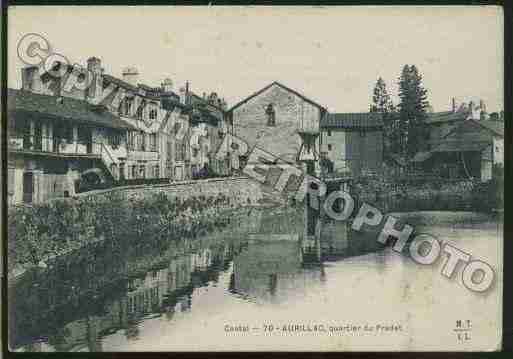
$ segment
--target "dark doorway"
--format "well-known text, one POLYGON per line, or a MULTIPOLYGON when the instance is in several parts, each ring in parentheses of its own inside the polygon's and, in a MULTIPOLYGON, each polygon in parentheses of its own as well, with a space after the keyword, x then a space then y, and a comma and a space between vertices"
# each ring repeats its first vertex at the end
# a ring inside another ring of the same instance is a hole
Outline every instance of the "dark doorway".
POLYGON ((78 128, 78 143, 81 144, 86 145, 86 153, 90 155, 93 151, 92 134, 91 128, 90 128, 86 126, 81 126, 79 127, 78 128))
POLYGON ((34 188, 33 173, 31 172, 25 172, 23 175, 23 202, 28 203, 32 203, 33 199, 33 192, 34 188))
POLYGON ((125 181, 125 163, 123 162, 122 161, 119 165, 119 180, 121 181, 125 181))
POLYGON ((41 151, 42 149, 42 126, 40 122, 35 122, 34 125, 34 150, 41 151))

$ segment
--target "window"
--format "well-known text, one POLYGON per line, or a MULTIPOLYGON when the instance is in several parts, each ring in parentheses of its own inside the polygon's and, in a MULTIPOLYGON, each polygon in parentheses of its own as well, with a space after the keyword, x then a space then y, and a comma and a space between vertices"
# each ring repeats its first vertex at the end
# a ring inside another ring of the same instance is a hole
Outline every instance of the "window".
POLYGON ((149 150, 152 151, 156 152, 157 150, 157 135, 156 133, 153 133, 149 134, 149 146, 150 146, 149 150))
POLYGON ((135 150, 136 138, 136 132, 130 131, 129 130, 128 135, 127 144, 128 150, 135 150))
POLYGON ((151 104, 149 111, 148 116, 150 120, 156 120, 157 118, 158 113, 157 106, 156 104, 151 104))
POLYGON ((125 163, 123 162, 122 161, 119 165, 119 179, 121 180, 125 180, 125 163))
POLYGON ((9 167, 8 170, 8 184, 7 189, 8 195, 14 195, 15 189, 15 168, 9 167))
POLYGON ((155 178, 159 178, 160 176, 160 172, 159 165, 155 165, 154 170, 154 176, 155 178))
POLYGON ((333 135, 332 134, 331 130, 328 130, 327 135, 329 136, 333 135))
POLYGON ((125 116, 131 116, 133 107, 134 99, 132 98, 126 97, 128 98, 123 99, 120 105, 119 114, 125 116))
POLYGON ((140 150, 142 151, 146 151, 146 135, 142 130, 139 135, 140 143, 140 150))
POLYGON ((145 172, 145 165, 140 165, 139 168, 139 173, 140 177, 138 177, 144 179, 146 175, 145 172))
POLYGON ((137 177, 137 168, 134 164, 132 167, 131 165, 131 177, 132 179, 136 179, 137 177))
POLYGON ((332 145, 330 144, 328 144, 328 151, 331 151, 332 149, 332 145))
POLYGON ((69 125, 65 125, 57 128, 59 128, 62 130, 57 130, 58 134, 57 137, 61 137, 62 139, 68 143, 73 143, 73 127, 69 125))
POLYGON ((112 132, 108 133, 108 143, 111 147, 115 149, 119 147, 121 143, 121 134, 115 131, 110 131, 112 132))
POLYGON ((267 118, 267 126, 274 126, 276 125, 275 116, 275 111, 272 103, 269 103, 265 111, 267 118))
POLYGON ((137 107, 136 113, 136 117, 138 120, 142 120, 143 116, 143 115, 145 104, 144 100, 138 108, 137 107))
POLYGON ((183 161, 185 158, 185 145, 183 141, 177 141, 175 144, 175 160, 178 161, 183 161))

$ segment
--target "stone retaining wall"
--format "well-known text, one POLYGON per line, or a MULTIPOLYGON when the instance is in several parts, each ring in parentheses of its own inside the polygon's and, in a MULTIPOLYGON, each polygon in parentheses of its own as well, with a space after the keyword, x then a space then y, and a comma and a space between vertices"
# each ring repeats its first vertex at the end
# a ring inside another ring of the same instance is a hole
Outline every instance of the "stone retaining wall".
POLYGON ((143 185, 118 187, 102 190, 93 191, 77 194, 76 198, 85 198, 93 196, 103 196, 109 193, 118 192, 125 196, 128 200, 133 199, 141 199, 146 196, 158 193, 165 193, 170 199, 171 197, 183 199, 193 196, 203 196, 207 197, 216 196, 222 194, 233 200, 233 205, 253 205, 262 199, 262 195, 261 186, 255 181, 246 177, 232 177, 228 178, 221 178, 175 182, 167 184, 143 185))
POLYGON ((413 183, 404 183, 400 184, 390 183, 369 183, 365 185, 361 185, 359 190, 356 191, 356 196, 360 201, 364 201, 377 207, 386 212, 396 211, 433 210, 472 210, 475 204, 476 199, 474 188, 476 184, 471 181, 441 181, 439 182, 413 183))

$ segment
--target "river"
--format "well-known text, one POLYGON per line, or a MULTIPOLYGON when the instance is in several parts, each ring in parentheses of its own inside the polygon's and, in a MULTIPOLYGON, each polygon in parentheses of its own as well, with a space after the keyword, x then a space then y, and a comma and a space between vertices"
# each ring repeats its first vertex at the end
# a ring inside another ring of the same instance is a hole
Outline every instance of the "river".
POLYGON ((397 215, 422 232, 429 233, 492 265, 497 275, 495 285, 484 294, 475 294, 461 284, 461 266, 452 280, 439 274, 445 261, 443 256, 433 265, 421 266, 402 254, 376 245, 374 238, 349 233, 344 222, 325 224, 321 246, 296 239, 302 228, 302 215, 300 211, 274 209, 254 210, 230 219, 226 226, 197 239, 173 238, 148 245, 120 249, 101 242, 84 248, 44 269, 31 270, 9 287, 9 342, 13 351, 94 351, 293 350, 309 351, 330 350, 448 350, 497 349, 500 342, 501 312, 502 276, 502 227, 497 219, 487 215, 468 212, 418 212, 397 215), (470 325, 466 337, 458 336, 457 321, 470 325))

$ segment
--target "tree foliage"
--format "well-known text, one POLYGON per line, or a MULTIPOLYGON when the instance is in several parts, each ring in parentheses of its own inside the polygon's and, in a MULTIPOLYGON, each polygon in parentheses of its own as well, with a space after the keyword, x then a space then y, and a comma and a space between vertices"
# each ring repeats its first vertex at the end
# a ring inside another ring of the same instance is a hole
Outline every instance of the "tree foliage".
POLYGON ((373 92, 373 101, 370 107, 370 112, 381 113, 384 125, 384 135, 385 153, 394 153, 399 151, 399 139, 397 131, 395 130, 397 123, 397 117, 395 107, 387 90, 385 81, 380 76, 375 85, 373 92))
POLYGON ((415 65, 404 65, 399 80, 399 94, 400 102, 398 106, 399 110, 399 129, 401 141, 401 152, 409 158, 411 158, 417 152, 425 149, 427 137, 427 130, 425 124, 429 103, 427 99, 427 90, 423 87, 422 80, 422 76, 415 65))

